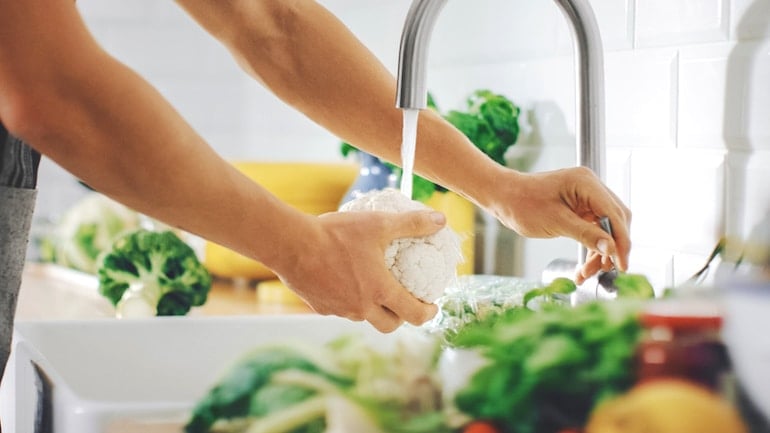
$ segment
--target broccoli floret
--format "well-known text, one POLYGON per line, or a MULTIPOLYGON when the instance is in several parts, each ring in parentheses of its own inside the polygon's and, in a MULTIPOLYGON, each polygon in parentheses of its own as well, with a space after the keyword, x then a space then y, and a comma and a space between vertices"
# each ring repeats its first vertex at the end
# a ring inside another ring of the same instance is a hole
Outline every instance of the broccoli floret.
POLYGON ((212 281, 210 274, 199 261, 191 247, 170 230, 161 232, 140 229, 128 233, 117 239, 107 253, 102 256, 98 272, 100 293, 106 297, 116 306, 118 317, 185 315, 192 306, 199 306, 205 303, 212 281))

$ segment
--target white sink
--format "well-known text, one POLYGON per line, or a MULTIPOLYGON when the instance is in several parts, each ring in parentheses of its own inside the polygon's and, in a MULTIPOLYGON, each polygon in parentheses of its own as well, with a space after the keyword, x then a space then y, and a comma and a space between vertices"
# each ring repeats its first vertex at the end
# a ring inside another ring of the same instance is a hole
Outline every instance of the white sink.
POLYGON ((105 319, 44 321, 30 321, 17 324, 13 361, 15 367, 14 384, 3 392, 12 394, 10 401, 15 401, 15 425, 3 425, 3 431, 33 431, 35 415, 53 416, 48 421, 57 433, 178 431, 186 421, 194 404, 238 358, 254 347, 271 342, 292 340, 320 344, 347 333, 362 333, 385 340, 394 334, 382 335, 364 322, 352 322, 341 318, 312 315, 287 316, 197 317, 168 317, 125 321, 105 319))

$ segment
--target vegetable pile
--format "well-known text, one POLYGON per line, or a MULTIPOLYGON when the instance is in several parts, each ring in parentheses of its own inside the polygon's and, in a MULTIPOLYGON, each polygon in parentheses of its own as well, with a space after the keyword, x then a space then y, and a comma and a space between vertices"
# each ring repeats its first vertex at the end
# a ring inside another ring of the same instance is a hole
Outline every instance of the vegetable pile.
POLYGON ((345 336, 319 348, 311 348, 295 343, 262 347, 244 357, 198 404, 185 428, 187 433, 220 432, 283 433, 361 432, 372 433, 441 433, 447 431, 441 414, 435 366, 439 347, 434 340, 417 333, 402 334, 390 347, 375 346, 359 335, 345 336))
POLYGON ((202 305, 206 300, 212 281, 210 274, 199 261, 193 249, 172 231, 161 232, 139 229, 128 233, 117 239, 109 250, 102 256, 98 272, 100 293, 109 299, 116 307, 118 317, 151 317, 157 315, 184 315, 194 306, 202 305))
MULTIPOLYGON (((199 401, 186 428, 188 433, 219 432, 282 433, 340 433, 344 432, 403 433, 483 432, 488 433, 549 433, 584 426, 596 404, 629 389, 634 382, 632 360, 641 332, 638 316, 643 302, 638 299, 590 302, 573 308, 566 300, 576 286, 569 279, 558 279, 546 287, 527 288, 518 282, 483 279, 484 293, 500 293, 506 298, 500 302, 484 302, 485 306, 468 308, 439 300, 443 316, 463 319, 439 322, 453 329, 403 327, 390 336, 398 341, 391 350, 357 336, 345 336, 321 348, 287 344, 260 348, 239 363, 199 401), (449 304, 456 309, 444 311, 449 304)), ((453 291, 446 294, 458 299, 453 291)))
POLYGON ((503 431, 516 433, 553 432, 566 428, 583 426, 592 408, 601 401, 628 389, 633 383, 632 359, 642 331, 637 319, 638 303, 618 300, 612 302, 595 302, 583 304, 573 308, 559 303, 545 303, 536 311, 521 307, 512 309, 465 327, 452 340, 454 347, 477 350, 489 363, 473 375, 468 385, 457 394, 455 402, 459 410, 474 419, 492 420, 503 431))

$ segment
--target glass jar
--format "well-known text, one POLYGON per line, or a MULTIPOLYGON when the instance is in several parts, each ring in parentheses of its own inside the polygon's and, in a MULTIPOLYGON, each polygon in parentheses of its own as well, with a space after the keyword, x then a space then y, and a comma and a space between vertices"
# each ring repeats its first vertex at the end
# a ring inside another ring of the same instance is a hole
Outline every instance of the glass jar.
POLYGON ((726 347, 721 338, 722 314, 713 302, 687 299, 689 300, 670 300, 655 302, 642 314, 641 320, 644 330, 644 336, 637 350, 637 377, 639 382, 661 378, 677 378, 695 382, 727 397, 732 397, 731 369, 726 347))

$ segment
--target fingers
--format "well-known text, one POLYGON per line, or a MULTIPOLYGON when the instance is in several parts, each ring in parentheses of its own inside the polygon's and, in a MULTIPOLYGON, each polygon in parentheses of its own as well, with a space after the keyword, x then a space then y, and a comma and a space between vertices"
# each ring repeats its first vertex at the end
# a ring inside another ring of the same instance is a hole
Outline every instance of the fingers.
POLYGON ((406 322, 419 326, 434 317, 438 310, 436 305, 425 303, 415 297, 393 279, 389 290, 383 292, 379 297, 365 313, 365 319, 381 332, 388 333, 393 331, 406 322))
MULTIPOLYGON (((382 332, 388 332, 396 328, 405 321, 414 325, 421 325, 436 315, 438 309, 435 305, 426 303, 418 299, 407 290, 388 272, 387 276, 376 279, 381 282, 386 281, 384 290, 375 295, 374 301, 377 307, 370 310, 371 317, 366 319, 382 332)), ((430 210, 422 210, 395 214, 388 213, 385 219, 387 226, 384 232, 393 239, 409 237, 421 237, 430 235, 435 233, 446 225, 446 217, 442 213, 430 210)))
POLYGON ((586 280, 600 271, 608 271, 612 269, 613 265, 608 256, 604 256, 594 251, 589 251, 586 258, 585 262, 581 268, 576 271, 575 280, 576 284, 583 284, 586 280))
POLYGON ((426 303, 418 299, 404 289, 400 296, 394 296, 392 300, 385 306, 407 322, 413 325, 418 326, 426 322, 435 316, 438 311, 437 305, 426 303))
MULTIPOLYGON (((582 244, 589 250, 599 254, 602 256, 606 256, 614 258, 617 254, 615 241, 612 236, 604 231, 595 223, 586 221, 580 218, 573 218, 568 222, 567 235, 574 238, 582 244)), ((596 263, 601 264, 600 256, 596 263)))
POLYGON ((607 233, 599 227, 596 222, 589 222, 582 220, 576 224, 578 231, 581 235, 577 239, 590 250, 599 253, 602 257, 601 261, 602 269, 606 270, 613 265, 622 271, 626 271, 628 267, 628 259, 630 252, 630 237, 629 228, 630 210, 627 216, 622 213, 616 212, 614 216, 609 216, 612 229, 612 234, 607 233))
POLYGON ((598 272, 601 268, 601 255, 595 253, 594 251, 589 252, 583 265, 583 266, 576 271, 575 279, 575 283, 579 285, 584 283, 590 277, 598 272))
MULTIPOLYGON (((605 217, 609 218, 612 230, 612 235, 598 234, 594 230, 584 233, 585 239, 578 239, 589 249, 600 252, 606 256, 605 263, 611 257, 616 267, 624 272, 628 267, 628 259, 631 247, 630 238, 630 232, 631 212, 618 196, 595 176, 591 176, 588 180, 583 179, 587 187, 582 194, 587 209, 592 216, 591 220, 605 217), (606 242, 600 241, 606 238, 606 242)), ((584 225, 581 229, 585 229, 584 225)))
POLYGON ((391 311, 384 307, 373 307, 369 313, 366 320, 379 331, 385 333, 389 333, 394 331, 404 323, 404 321, 391 311))
POLYGON ((416 237, 421 237, 430 235, 435 233, 446 225, 446 217, 440 212, 429 210, 423 211, 416 211, 394 214, 388 214, 388 219, 390 226, 387 231, 395 238, 416 237))

